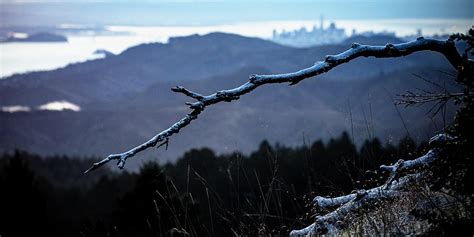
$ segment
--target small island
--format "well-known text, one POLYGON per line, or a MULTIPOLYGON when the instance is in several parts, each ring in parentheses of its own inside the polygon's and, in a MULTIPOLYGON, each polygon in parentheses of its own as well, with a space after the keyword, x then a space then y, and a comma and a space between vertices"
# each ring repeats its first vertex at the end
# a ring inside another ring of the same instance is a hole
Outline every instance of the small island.
POLYGON ((94 51, 93 54, 96 55, 101 55, 105 57, 108 57, 115 56, 115 54, 111 52, 104 49, 98 49, 94 51))
POLYGON ((11 42, 68 42, 68 40, 65 36, 52 33, 45 32, 41 32, 39 33, 31 34, 31 35, 20 33, 13 33, 10 35, 5 39, 0 41, 0 42, 4 43, 11 42))

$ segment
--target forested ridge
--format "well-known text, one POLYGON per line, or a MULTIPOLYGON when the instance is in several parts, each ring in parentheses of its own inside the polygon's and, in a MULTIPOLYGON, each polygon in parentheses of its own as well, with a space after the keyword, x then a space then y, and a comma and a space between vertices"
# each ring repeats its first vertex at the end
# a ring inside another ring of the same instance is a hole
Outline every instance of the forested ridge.
POLYGON ((48 236, 159 236, 175 234, 182 236, 188 234, 201 236, 208 235, 220 236, 237 234, 242 235, 252 235, 267 233, 278 235, 288 235, 289 231, 311 220, 310 206, 312 197, 316 195, 337 195, 382 184, 388 174, 377 171, 380 165, 393 163, 399 159, 412 159, 426 151, 427 143, 416 144, 413 140, 407 137, 394 144, 383 143, 376 138, 367 140, 359 149, 353 144, 347 132, 326 142, 319 140, 311 143, 304 141, 300 147, 288 147, 263 141, 257 150, 248 155, 237 152, 219 155, 207 148, 189 150, 174 163, 160 164, 153 162, 143 165, 138 172, 113 172, 107 168, 84 176, 83 172, 93 159, 61 156, 43 157, 20 151, 4 155, 0 159, 0 186, 2 190, 0 197, 0 230, 3 237, 36 234, 48 236))

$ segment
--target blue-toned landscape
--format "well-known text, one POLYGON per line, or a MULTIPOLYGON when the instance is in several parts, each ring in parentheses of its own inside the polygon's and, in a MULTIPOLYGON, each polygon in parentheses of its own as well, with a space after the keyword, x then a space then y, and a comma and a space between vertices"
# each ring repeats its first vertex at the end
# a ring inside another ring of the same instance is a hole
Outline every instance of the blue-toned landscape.
POLYGON ((345 1, 138 1, 8 1, 0 2, 0 186, 0 236, 28 236, 32 234, 50 236, 218 236, 421 235, 472 235, 472 122, 474 19, 472 2, 463 0, 375 1, 367 0, 345 1))

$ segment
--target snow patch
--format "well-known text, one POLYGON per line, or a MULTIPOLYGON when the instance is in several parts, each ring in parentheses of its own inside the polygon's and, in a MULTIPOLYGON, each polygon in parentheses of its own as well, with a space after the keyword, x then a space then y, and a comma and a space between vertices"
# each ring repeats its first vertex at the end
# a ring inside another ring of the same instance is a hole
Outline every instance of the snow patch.
POLYGON ((49 103, 38 106, 38 109, 41 110, 62 111, 65 110, 70 110, 76 112, 80 111, 81 110, 80 106, 64 100, 60 101, 56 101, 50 102, 49 103))
POLYGON ((14 106, 5 106, 1 107, 1 111, 4 112, 12 113, 19 112, 27 112, 31 111, 30 107, 26 106, 16 105, 12 105, 14 106))

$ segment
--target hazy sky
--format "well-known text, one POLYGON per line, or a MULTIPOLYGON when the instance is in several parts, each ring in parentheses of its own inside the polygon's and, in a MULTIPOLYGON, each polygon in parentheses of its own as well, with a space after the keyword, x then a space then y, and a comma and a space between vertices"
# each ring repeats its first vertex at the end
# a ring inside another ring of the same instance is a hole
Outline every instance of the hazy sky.
POLYGON ((467 18, 474 19, 474 0, 331 0, 315 0, 311 1, 297 0, 290 1, 274 0, 233 1, 229 0, 218 0, 210 1, 194 0, 163 1, 103 0, 99 1, 87 0, 0 0, 1 25, 37 25, 69 23, 87 24, 150 25, 196 25, 217 24, 248 21, 290 20, 307 20, 318 19, 322 14, 327 19, 371 19, 404 18, 467 18))

